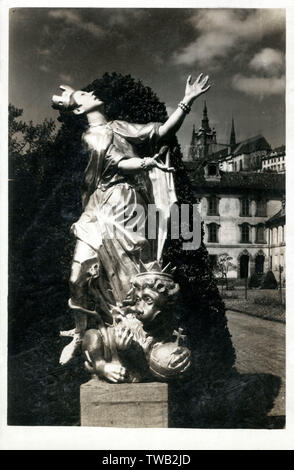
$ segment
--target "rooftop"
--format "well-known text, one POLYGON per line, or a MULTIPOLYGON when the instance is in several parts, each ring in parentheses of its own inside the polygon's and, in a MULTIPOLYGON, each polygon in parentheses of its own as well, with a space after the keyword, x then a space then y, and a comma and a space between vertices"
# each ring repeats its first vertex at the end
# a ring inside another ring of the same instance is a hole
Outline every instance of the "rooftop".
POLYGON ((286 215, 285 210, 285 206, 283 206, 277 213, 267 220, 266 225, 271 226, 283 224, 285 224, 286 215))
POLYGON ((247 154, 249 154, 258 151, 267 150, 271 150, 271 147, 265 138, 261 135, 257 135, 237 144, 233 152, 234 155, 247 154))
MULTIPOLYGON (((257 135, 236 144, 233 150, 231 150, 230 146, 221 149, 208 155, 207 159, 209 160, 213 159, 214 160, 222 160, 226 158, 243 154, 249 154, 258 151, 266 150, 269 151, 271 150, 271 146, 267 141, 262 135, 257 135)), ((279 149, 275 149, 276 152, 279 149)))
POLYGON ((201 170, 198 162, 184 162, 187 171, 192 183, 193 187, 201 192, 214 189, 220 191, 232 192, 233 191, 238 192, 247 190, 251 190, 283 194, 285 193, 285 174, 275 173, 271 172, 267 173, 247 172, 226 172, 220 171, 220 178, 219 180, 211 178, 205 179, 203 168, 201 170))

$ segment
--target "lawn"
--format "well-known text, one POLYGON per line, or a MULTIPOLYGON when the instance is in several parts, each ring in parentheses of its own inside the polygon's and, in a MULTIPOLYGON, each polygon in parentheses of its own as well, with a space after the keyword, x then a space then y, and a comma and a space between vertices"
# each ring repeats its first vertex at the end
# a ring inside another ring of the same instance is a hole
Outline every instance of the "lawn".
POLYGON ((269 320, 282 322, 285 323, 285 289, 282 290, 282 304, 281 302, 279 289, 274 290, 264 289, 248 289, 247 294, 247 301, 245 298, 245 290, 243 287, 239 287, 232 290, 227 290, 219 288, 227 309, 238 311, 269 320))

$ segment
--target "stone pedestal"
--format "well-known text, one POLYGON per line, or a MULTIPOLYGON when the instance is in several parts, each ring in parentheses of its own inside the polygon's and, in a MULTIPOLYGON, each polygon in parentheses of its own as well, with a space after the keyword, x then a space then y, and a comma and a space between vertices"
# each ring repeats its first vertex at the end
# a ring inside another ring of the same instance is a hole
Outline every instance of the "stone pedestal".
POLYGON ((168 385, 156 382, 149 383, 121 384, 110 384, 95 378, 80 386, 81 426, 120 427, 132 428, 135 427, 146 428, 144 427, 164 428, 168 427, 168 385))

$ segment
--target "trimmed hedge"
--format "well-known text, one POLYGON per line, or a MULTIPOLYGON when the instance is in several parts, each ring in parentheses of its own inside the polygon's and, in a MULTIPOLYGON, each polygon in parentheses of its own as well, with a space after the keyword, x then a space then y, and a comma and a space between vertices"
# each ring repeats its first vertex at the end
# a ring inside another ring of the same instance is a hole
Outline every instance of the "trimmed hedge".
POLYGON ((278 288, 278 284, 274 275, 272 271, 267 271, 269 272, 265 273, 261 281, 261 289, 276 289, 278 288))

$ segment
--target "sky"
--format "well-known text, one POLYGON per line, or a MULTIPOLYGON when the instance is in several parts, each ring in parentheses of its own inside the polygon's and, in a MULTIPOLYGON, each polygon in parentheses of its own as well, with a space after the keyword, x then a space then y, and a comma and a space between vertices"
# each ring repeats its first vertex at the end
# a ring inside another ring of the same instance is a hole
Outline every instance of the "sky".
POLYGON ((212 86, 206 95, 196 100, 178 135, 185 157, 190 143, 193 125, 200 127, 204 102, 206 98, 210 125, 216 129, 218 142, 225 144, 229 141, 232 117, 235 123, 236 139, 240 141, 262 133, 273 148, 285 144, 285 9, 268 9, 114 8, 17 8, 10 10, 9 71, 9 100, 15 106, 24 109, 23 119, 38 123, 46 117, 56 119, 58 113, 51 108, 51 95, 58 93, 59 84, 67 84, 79 90, 106 72, 118 72, 131 75, 153 89, 161 101, 165 102, 169 114, 174 110, 184 94, 186 79, 190 73, 195 79, 202 72, 209 75, 212 86))

